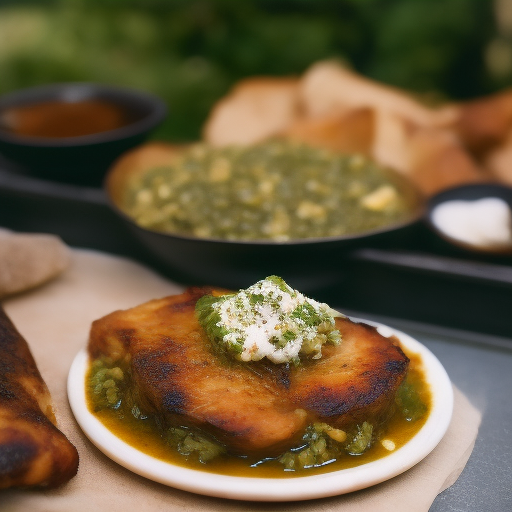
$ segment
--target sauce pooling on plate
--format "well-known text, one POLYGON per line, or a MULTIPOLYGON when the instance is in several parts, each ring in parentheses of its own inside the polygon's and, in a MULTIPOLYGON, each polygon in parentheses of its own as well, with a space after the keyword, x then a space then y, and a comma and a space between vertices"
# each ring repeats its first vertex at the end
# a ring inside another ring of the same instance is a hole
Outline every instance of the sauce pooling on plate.
POLYGON ((90 411, 120 438, 144 452, 171 463, 223 474, 282 477, 289 473, 334 471, 359 465, 379 458, 402 446, 418 432, 428 417, 431 401, 420 356, 405 354, 397 336, 386 337, 374 327, 350 320, 326 305, 304 296, 277 276, 270 276, 237 293, 209 288, 190 289, 182 294, 148 302, 132 310, 118 311, 96 321, 91 330, 89 348, 92 361, 87 380, 87 398, 90 411))
POLYGON ((408 376, 397 392, 394 411, 384 424, 375 425, 365 422, 354 431, 346 432, 321 423, 313 424, 308 428, 296 449, 289 450, 277 456, 260 458, 229 455, 222 446, 201 435, 200 431, 177 427, 163 428, 156 415, 146 414, 126 391, 123 381, 130 377, 118 367, 110 368, 103 362, 98 360, 91 365, 87 377, 87 399, 89 408, 106 427, 122 440, 140 451, 156 458, 179 466, 227 475, 268 478, 282 478, 318 474, 355 467, 383 458, 403 446, 419 432, 427 420, 431 406, 430 391, 425 379, 421 358, 414 354, 406 353, 411 360, 408 376), (102 393, 96 392, 100 386, 102 393))
POLYGON ((0 113, 0 130, 22 136, 48 138, 64 138, 85 136, 112 130, 125 126, 132 122, 124 108, 106 101, 92 99, 74 102, 56 101, 48 101, 9 108, 0 113))

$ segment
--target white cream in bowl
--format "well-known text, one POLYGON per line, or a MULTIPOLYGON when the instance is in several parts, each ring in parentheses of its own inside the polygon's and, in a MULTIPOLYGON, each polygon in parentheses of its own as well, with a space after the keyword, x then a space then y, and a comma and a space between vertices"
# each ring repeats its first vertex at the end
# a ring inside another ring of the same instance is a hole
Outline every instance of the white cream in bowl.
POLYGON ((447 236, 464 243, 480 247, 489 247, 512 246, 512 212, 506 201, 496 197, 489 197, 476 200, 450 200, 437 205, 432 212, 431 218, 435 227, 447 236))

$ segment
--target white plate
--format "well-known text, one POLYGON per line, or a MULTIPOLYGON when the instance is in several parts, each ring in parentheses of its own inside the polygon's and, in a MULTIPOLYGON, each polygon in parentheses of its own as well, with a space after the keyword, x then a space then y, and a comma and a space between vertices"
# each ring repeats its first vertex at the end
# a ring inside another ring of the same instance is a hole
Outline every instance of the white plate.
POLYGON ((90 440, 104 453, 113 460, 135 473, 169 486, 199 494, 232 499, 258 501, 296 501, 338 495, 358 490, 380 483, 404 472, 425 458, 437 445, 445 434, 451 420, 453 405, 453 391, 448 375, 439 361, 426 347, 406 334, 383 325, 368 321, 363 321, 378 327, 380 333, 385 336, 396 335, 407 350, 421 356, 432 395, 432 409, 424 426, 409 442, 383 458, 355 467, 318 475, 277 479, 228 476, 184 468, 152 457, 125 443, 105 427, 87 408, 85 390, 85 378, 89 363, 86 349, 78 353, 71 367, 68 378, 68 396, 72 410, 79 425, 90 440))

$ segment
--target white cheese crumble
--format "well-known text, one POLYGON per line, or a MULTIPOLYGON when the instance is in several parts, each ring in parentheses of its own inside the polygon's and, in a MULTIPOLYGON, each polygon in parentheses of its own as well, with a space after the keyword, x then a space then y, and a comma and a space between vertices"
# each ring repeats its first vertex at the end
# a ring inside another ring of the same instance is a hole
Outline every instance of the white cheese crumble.
POLYGON ((330 342, 334 344, 340 341, 340 333, 335 327, 334 318, 343 316, 326 305, 306 297, 290 287, 280 278, 271 276, 234 295, 228 296, 223 300, 213 304, 213 308, 218 314, 220 319, 215 325, 225 333, 221 341, 230 347, 237 347, 238 351, 237 358, 243 361, 257 361, 266 358, 275 363, 297 362, 300 354, 310 355, 313 359, 320 358, 323 344, 330 342))
POLYGON ((436 227, 450 237, 475 246, 495 246, 512 245, 512 218, 511 211, 507 203, 498 197, 490 197, 472 201, 457 200, 447 201, 440 204, 433 210, 432 221, 436 227))
POLYGON ((382 445, 386 450, 391 451, 395 450, 396 446, 394 442, 392 440, 388 439, 384 439, 380 441, 382 445))

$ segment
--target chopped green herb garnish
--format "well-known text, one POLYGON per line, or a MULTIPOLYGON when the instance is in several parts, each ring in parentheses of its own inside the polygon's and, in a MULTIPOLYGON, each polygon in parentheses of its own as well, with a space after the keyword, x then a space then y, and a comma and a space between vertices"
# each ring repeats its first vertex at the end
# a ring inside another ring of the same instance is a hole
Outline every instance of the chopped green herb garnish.
POLYGON ((353 438, 350 443, 345 446, 346 451, 351 455, 360 455, 366 451, 370 447, 372 442, 373 426, 368 422, 364 422, 363 424, 357 426, 357 432, 353 438))

